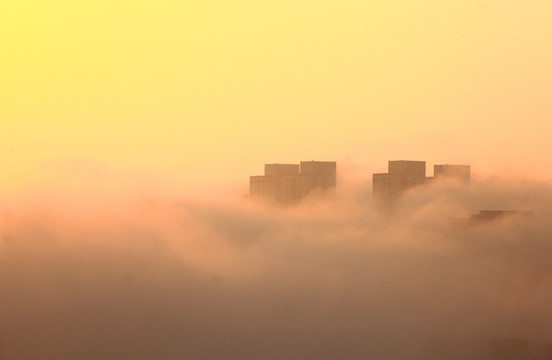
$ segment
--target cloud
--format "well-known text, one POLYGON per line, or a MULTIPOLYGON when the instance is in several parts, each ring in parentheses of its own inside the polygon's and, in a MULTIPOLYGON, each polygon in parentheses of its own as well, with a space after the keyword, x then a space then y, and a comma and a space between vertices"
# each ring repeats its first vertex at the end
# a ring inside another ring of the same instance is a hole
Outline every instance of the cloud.
POLYGON ((552 187, 547 184, 497 179, 475 180, 469 188, 442 182, 407 193, 392 215, 381 214, 368 195, 367 184, 345 179, 333 199, 311 200, 287 209, 264 206, 240 195, 212 200, 169 200, 150 195, 142 187, 128 187, 128 193, 136 192, 135 199, 115 197, 88 210, 84 198, 73 204, 50 197, 34 199, 33 206, 15 206, 16 202, 4 202, 0 223, 1 285, 0 357, 7 359, 125 359, 222 359, 406 359, 443 357, 442 344, 454 344, 498 337, 524 338, 536 341, 552 341, 552 266, 548 256, 552 251, 549 203, 552 199, 552 187), (536 211, 530 219, 513 217, 478 226, 459 228, 450 223, 450 218, 467 216, 489 206, 493 208, 524 209, 536 211))

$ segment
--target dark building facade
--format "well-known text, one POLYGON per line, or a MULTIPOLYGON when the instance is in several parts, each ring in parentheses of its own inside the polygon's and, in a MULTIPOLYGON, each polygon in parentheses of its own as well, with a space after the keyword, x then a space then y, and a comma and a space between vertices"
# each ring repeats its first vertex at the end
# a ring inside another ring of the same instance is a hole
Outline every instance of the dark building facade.
POLYGON ((471 174, 471 167, 468 165, 452 165, 448 164, 442 165, 434 165, 434 177, 426 177, 426 161, 417 161, 397 160, 395 161, 388 161, 388 173, 375 173, 372 178, 373 196, 376 199, 388 203, 392 203, 400 197, 405 191, 416 186, 424 184, 432 180, 446 178, 456 179, 464 183, 469 183, 471 174))
POLYGON ((397 199, 407 190, 415 186, 423 184, 426 182, 426 165, 425 161, 411 161, 400 160, 396 161, 388 161, 388 173, 377 173, 373 174, 372 184, 373 188, 373 194, 374 198, 384 201, 393 201, 397 199))
POLYGON ((301 161, 300 164, 265 164, 265 172, 263 176, 250 176, 250 196, 259 197, 270 200, 283 205, 291 205, 299 202, 310 193, 316 190, 326 190, 335 188, 336 184, 336 162, 320 161, 301 161))

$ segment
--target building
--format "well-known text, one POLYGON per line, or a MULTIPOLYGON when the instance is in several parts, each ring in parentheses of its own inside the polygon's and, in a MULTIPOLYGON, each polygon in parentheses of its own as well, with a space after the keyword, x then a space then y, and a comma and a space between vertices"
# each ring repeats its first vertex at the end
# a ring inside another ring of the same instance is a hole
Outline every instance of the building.
POLYGON ((388 173, 377 173, 373 174, 373 180, 372 184, 373 188, 373 195, 376 199, 388 202, 396 200, 407 190, 415 186, 423 184, 426 182, 426 165, 425 161, 411 161, 400 160, 396 161, 388 161, 388 173))
POLYGON ((388 173, 375 173, 372 180, 373 194, 374 198, 385 203, 391 204, 401 196, 404 192, 413 187, 427 183, 434 179, 445 178, 452 178, 457 179, 463 183, 469 183, 471 174, 471 169, 470 165, 452 165, 448 164, 442 165, 434 165, 434 177, 426 177, 426 161, 412 161, 398 160, 398 161, 388 161, 388 173))
POLYGON ((250 194, 267 198, 274 199, 279 202, 289 204, 297 202, 300 198, 299 190, 298 186, 300 169, 298 164, 265 164, 264 171, 264 176, 250 176, 250 194))
POLYGON ((471 175, 471 169, 470 165, 454 165, 447 164, 443 165, 434 165, 434 178, 453 178, 465 183, 469 183, 471 175))
POLYGON ((534 211, 510 210, 480 210, 479 213, 471 215, 469 219, 470 223, 486 223, 507 218, 514 217, 529 217, 534 215, 534 211))
POLYGON ((260 197, 271 200, 283 205, 290 205, 298 203, 305 197, 315 190, 326 190, 335 188, 336 184, 336 162, 318 161, 301 161, 300 164, 265 164, 265 171, 263 176, 250 176, 250 195, 256 197, 260 197))

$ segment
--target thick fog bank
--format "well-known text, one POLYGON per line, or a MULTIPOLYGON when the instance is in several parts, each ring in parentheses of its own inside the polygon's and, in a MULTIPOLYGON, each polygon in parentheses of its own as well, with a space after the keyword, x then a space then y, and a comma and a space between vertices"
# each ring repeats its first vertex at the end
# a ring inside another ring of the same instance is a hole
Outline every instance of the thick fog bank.
POLYGON ((309 199, 297 207, 279 208, 256 203, 245 197, 216 201, 142 201, 96 205, 92 210, 83 202, 78 204, 52 199, 29 206, 3 205, 0 222, 0 359, 404 359, 438 359, 452 351, 466 351, 464 344, 492 338, 520 338, 552 343, 552 210, 552 188, 546 184, 490 179, 464 187, 457 184, 438 183, 409 192, 391 212, 382 213, 372 201, 366 187, 346 184, 327 200, 309 199), (458 226, 450 219, 465 218, 482 209, 533 210, 530 218, 512 217, 473 226, 458 226))

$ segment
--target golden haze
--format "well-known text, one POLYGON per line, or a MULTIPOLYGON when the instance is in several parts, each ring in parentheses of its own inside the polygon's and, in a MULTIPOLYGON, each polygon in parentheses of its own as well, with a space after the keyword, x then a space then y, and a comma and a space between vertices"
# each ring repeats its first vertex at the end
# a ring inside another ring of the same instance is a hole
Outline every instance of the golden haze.
POLYGON ((550 1, 349 1, 105 1, 3 1, 0 7, 0 30, 4 35, 0 49, 0 165, 3 170, 0 185, 10 189, 41 181, 45 164, 87 159, 117 169, 154 173, 184 185, 203 183, 246 183, 249 175, 261 171, 264 162, 295 162, 302 159, 350 160, 376 167, 390 158, 426 159, 430 162, 472 163, 475 172, 523 174, 550 179, 549 154, 552 35, 550 1))

